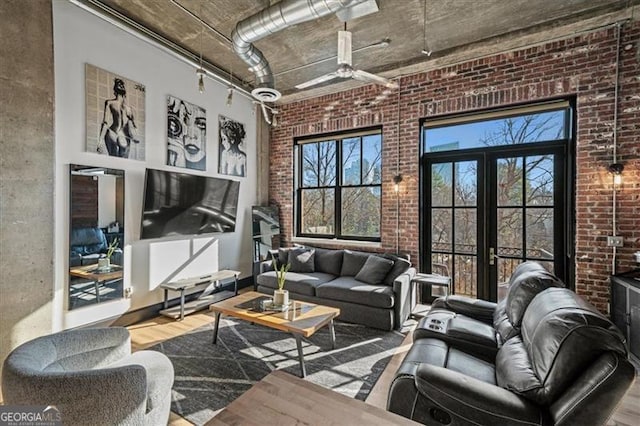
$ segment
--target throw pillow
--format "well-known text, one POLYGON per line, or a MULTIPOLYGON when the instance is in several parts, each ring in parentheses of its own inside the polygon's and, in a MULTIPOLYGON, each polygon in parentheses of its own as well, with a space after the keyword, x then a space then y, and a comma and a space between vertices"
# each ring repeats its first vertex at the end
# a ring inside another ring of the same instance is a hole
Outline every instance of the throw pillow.
POLYGON ((265 260, 266 261, 273 262, 275 259, 276 264, 276 268, 280 268, 280 262, 278 249, 272 249, 268 250, 268 255, 265 260))
POLYGON ((291 265, 289 270, 292 272, 304 273, 313 272, 315 271, 315 250, 307 248, 295 248, 291 250, 290 249, 288 259, 290 265, 291 265))
POLYGON ((394 265, 394 261, 375 255, 370 255, 361 269, 355 277, 355 279, 372 285, 378 285, 382 284, 385 278, 394 265))
POLYGON ((315 248, 315 271, 326 273, 336 276, 340 275, 343 262, 343 250, 338 250, 315 248))
POLYGON ((278 257, 277 262, 278 268, 289 263, 288 257, 289 255, 289 251, 293 249, 294 248, 279 248, 278 251, 278 257))
POLYGON ((362 268, 368 258, 370 254, 368 253, 359 252, 348 250, 344 250, 342 266, 340 276, 355 276, 362 268))
POLYGON ((393 254, 385 254, 384 257, 393 261, 394 262, 393 266, 390 271, 387 275, 384 280, 384 284, 392 286, 396 278, 400 275, 407 271, 411 266, 411 262, 408 260, 393 254))

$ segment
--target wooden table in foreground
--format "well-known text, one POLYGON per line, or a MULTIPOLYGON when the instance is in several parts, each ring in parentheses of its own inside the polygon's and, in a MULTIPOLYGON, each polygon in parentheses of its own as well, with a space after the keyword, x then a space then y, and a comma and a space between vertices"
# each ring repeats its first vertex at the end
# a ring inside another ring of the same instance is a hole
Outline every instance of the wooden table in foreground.
POLYGON ((251 291, 239 295, 211 305, 210 310, 215 313, 215 320, 213 341, 216 345, 220 316, 223 314, 286 332, 290 333, 295 337, 302 377, 306 376, 301 340, 302 337, 308 337, 324 326, 328 324, 332 349, 335 348, 335 333, 332 321, 340 314, 340 309, 311 303, 293 300, 289 310, 282 312, 260 310, 260 300, 270 299, 271 296, 251 291))
POLYGON ((419 424, 395 414, 338 393, 281 371, 274 371, 260 381, 211 419, 205 426, 244 425, 250 426, 277 425, 281 426, 292 425, 415 425, 419 424))

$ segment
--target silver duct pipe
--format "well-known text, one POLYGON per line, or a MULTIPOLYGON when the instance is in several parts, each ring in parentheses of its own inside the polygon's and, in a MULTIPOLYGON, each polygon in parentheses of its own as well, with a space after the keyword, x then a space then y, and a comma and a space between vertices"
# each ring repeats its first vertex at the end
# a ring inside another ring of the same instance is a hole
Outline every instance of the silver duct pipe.
POLYGON ((263 10, 254 15, 243 20, 238 23, 231 36, 234 50, 241 59, 247 63, 257 79, 257 87, 252 93, 255 98, 263 102, 274 102, 280 97, 280 93, 274 89, 274 77, 268 62, 260 50, 255 47, 252 43, 288 27, 322 17, 355 6, 369 0, 284 0, 263 10))

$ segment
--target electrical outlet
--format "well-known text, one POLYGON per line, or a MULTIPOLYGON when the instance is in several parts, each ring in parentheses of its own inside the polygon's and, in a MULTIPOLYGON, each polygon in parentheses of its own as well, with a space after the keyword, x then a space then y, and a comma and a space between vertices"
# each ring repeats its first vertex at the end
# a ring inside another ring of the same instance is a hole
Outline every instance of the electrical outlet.
POLYGON ((624 242, 623 237, 619 236, 608 236, 607 239, 607 245, 610 247, 623 247, 624 242))
POLYGON ((132 287, 128 287, 124 289, 124 294, 125 298, 130 298, 132 297, 133 289, 132 287))

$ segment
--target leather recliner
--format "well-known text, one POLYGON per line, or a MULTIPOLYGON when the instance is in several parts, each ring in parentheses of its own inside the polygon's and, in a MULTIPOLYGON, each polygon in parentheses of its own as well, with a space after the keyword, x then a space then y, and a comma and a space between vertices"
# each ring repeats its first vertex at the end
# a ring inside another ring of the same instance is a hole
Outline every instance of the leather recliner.
POLYGON ((428 425, 492 425, 499 424, 522 425, 596 425, 605 423, 634 380, 636 371, 628 361, 623 336, 608 319, 570 290, 561 288, 550 288, 536 295, 524 313, 519 334, 506 341, 498 351, 494 362, 485 361, 473 353, 458 349, 441 339, 423 338, 415 341, 398 371, 390 389, 387 410, 428 425))
POLYGON ((441 298, 435 300, 429 313, 421 319, 413 334, 414 341, 425 338, 437 338, 458 349, 471 351, 478 356, 490 362, 494 359, 498 350, 505 342, 519 333, 523 315, 529 304, 538 293, 550 287, 565 287, 561 280, 545 270, 539 263, 528 261, 517 266, 510 278, 507 296, 497 304, 492 302, 453 295, 441 298))

